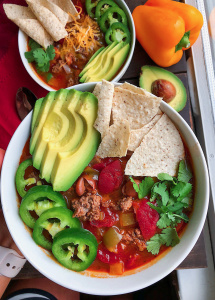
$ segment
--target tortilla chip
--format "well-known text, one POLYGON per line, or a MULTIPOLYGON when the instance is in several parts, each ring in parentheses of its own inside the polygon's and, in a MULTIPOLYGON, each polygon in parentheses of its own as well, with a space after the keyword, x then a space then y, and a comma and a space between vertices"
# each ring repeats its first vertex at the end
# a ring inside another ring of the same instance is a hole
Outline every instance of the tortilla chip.
POLYGON ((120 88, 122 88, 138 94, 139 94, 150 97, 153 96, 154 96, 154 95, 143 89, 135 86, 136 85, 133 85, 127 82, 123 83, 121 86, 120 84, 120 88))
POLYGON ((175 126, 165 113, 163 115, 149 132, 147 135, 145 135, 139 147, 135 151, 127 163, 125 170, 125 175, 142 176, 149 176, 156 177, 160 173, 167 173, 172 176, 176 176, 179 161, 185 158, 185 153, 183 143, 180 134, 175 126))
POLYGON ((93 91, 93 93, 98 99, 101 89, 101 83, 100 83, 96 84, 96 85, 93 91))
POLYGON ((8 18, 12 21, 24 32, 30 37, 36 41, 39 44, 45 48, 46 48, 54 42, 52 38, 48 33, 43 27, 32 12, 29 7, 27 7, 11 4, 3 4, 3 7, 8 18))
POLYGON ((132 92, 128 90, 124 89, 120 87, 116 87, 114 92, 112 112, 113 122, 122 118, 128 120, 130 125, 130 129, 139 129, 148 123, 149 123, 152 118, 158 113, 161 100, 162 99, 152 95, 150 97, 132 92))
POLYGON ((100 145, 96 154, 102 158, 109 157, 121 157, 126 156, 128 147, 130 132, 129 126, 129 122, 126 120, 119 120, 114 123, 114 124, 110 126, 105 135, 100 145))
MULTIPOLYGON (((74 17, 76 18, 80 18, 80 15, 79 17, 78 12, 76 8, 75 7, 75 6, 71 0, 50 0, 48 1, 52 2, 58 6, 64 11, 69 14, 70 14, 74 17)), ((69 15, 69 17, 68 22, 74 21, 73 20, 73 18, 69 15)))
POLYGON ((68 34, 65 28, 65 27, 59 20, 50 10, 43 6, 38 3, 36 3, 32 0, 26 0, 26 1, 38 20, 47 31, 52 37, 54 41, 58 41, 63 38, 67 36, 68 34))
MULTIPOLYGON (((101 134, 102 138, 104 137, 109 127, 110 121, 111 111, 113 98, 114 90, 114 84, 109 82, 105 80, 103 80, 101 86, 100 91, 97 97, 98 99, 98 113, 97 118, 94 124, 94 126, 101 134)), ((95 87, 94 93, 98 94, 99 88, 100 87, 96 88, 95 87)))
POLYGON ((131 129, 130 138, 128 149, 128 150, 132 151, 136 151, 134 150, 139 147, 143 138, 154 126, 161 117, 163 115, 159 114, 158 114, 147 124, 141 128, 140 129, 132 130, 131 129))
POLYGON ((37 4, 43 6, 49 10, 57 17, 64 27, 65 27, 69 19, 69 15, 57 5, 51 1, 47 0, 37 0, 37 4))

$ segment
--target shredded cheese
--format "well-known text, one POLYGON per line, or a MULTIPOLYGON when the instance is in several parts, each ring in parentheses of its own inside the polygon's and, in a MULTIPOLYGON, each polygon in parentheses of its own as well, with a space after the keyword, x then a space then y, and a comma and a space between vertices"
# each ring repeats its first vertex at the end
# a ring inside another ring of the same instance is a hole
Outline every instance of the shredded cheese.
MULTIPOLYGON (((75 52, 80 52, 82 51, 89 54, 89 53, 97 51, 101 46, 102 46, 100 41, 99 43, 99 36, 101 35, 99 27, 96 21, 92 20, 88 15, 84 16, 79 19, 73 18, 75 17, 71 15, 73 19, 72 23, 68 23, 66 29, 68 33, 68 35, 64 40, 64 42, 60 50, 60 56, 63 58, 67 57, 66 56, 75 52)), ((81 14, 81 11, 78 13, 81 14)))

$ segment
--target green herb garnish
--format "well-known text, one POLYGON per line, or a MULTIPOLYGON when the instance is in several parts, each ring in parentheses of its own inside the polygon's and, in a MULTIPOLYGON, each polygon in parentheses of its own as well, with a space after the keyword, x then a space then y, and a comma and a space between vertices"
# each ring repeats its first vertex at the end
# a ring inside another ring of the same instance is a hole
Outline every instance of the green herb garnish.
POLYGON ((153 254, 158 254, 160 249, 161 245, 174 246, 178 244, 180 240, 175 227, 183 220, 184 222, 188 222, 189 220, 188 216, 182 212, 184 209, 189 207, 191 203, 192 188, 192 184, 188 182, 192 179, 192 174, 190 170, 182 159, 179 164, 178 177, 173 177, 166 173, 160 173, 157 177, 159 181, 155 183, 152 177, 145 177, 143 181, 138 186, 132 178, 130 178, 133 184, 134 189, 138 194, 139 199, 143 198, 148 195, 151 195, 150 202, 147 203, 151 208, 157 211, 161 215, 157 223, 157 227, 162 230, 160 234, 155 234, 147 243, 147 250, 153 254))
MULTIPOLYGON (((50 67, 50 61, 54 59, 55 55, 55 50, 53 45, 48 46, 46 50, 44 49, 37 43, 32 39, 29 40, 29 45, 31 49, 30 51, 26 52, 25 51, 25 56, 29 63, 34 62, 36 63, 36 67, 39 72, 48 72, 50 67)), ((51 79, 50 76, 47 76, 47 80, 49 81, 51 79)))

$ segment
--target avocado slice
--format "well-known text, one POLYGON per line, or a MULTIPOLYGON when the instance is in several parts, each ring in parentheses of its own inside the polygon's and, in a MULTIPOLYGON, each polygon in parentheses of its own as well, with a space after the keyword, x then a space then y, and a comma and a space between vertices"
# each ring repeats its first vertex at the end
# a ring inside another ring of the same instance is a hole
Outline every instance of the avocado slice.
MULTIPOLYGON (((85 66, 85 69, 98 55, 98 54, 104 50, 105 50, 105 47, 102 47, 98 49, 92 56, 88 62, 85 66)), ((80 72, 79 77, 81 77, 84 73, 84 68, 81 73, 80 72)))
MULTIPOLYGON (((162 81, 167 85, 165 81, 169 82, 171 87, 173 84, 174 90, 172 94, 172 100, 167 103, 177 111, 179 112, 180 111, 184 108, 186 104, 187 98, 186 90, 181 80, 174 74, 162 68, 154 66, 146 66, 148 65, 141 67, 141 73, 139 83, 140 87, 151 93, 153 93, 153 85, 157 80, 162 81)), ((161 95, 155 94, 159 97, 161 95)))
MULTIPOLYGON (((99 65, 96 64, 87 71, 82 78, 82 79, 86 78, 85 80, 85 82, 90 82, 86 80, 88 79, 87 78, 92 77, 97 80, 94 81, 99 81, 99 78, 103 79, 106 74, 106 73, 109 69, 111 65, 111 61, 115 54, 119 52, 122 47, 123 49, 124 43, 122 42, 120 42, 106 53, 102 55, 102 59, 99 65)), ((105 78, 106 80, 106 75, 105 78)))
POLYGON ((68 90, 64 89, 60 89, 59 91, 55 92, 54 99, 45 120, 44 121, 37 140, 34 150, 32 154, 33 160, 33 166, 38 169, 40 169, 41 164, 43 157, 45 151, 48 143, 54 141, 56 142, 61 140, 65 135, 68 130, 69 126, 69 120, 67 119, 64 120, 64 116, 61 111, 61 108, 66 100, 68 92, 68 90))
POLYGON ((51 181, 53 185, 53 189, 56 191, 66 191, 77 179, 92 159, 96 152, 100 142, 100 134, 93 126, 94 123, 97 116, 98 102, 97 98, 92 94, 88 92, 81 93, 82 94, 77 106, 76 105, 75 111, 79 114, 82 119, 84 127, 84 132, 80 144, 73 151, 61 152, 58 153, 55 162, 51 175, 51 181))
POLYGON ((49 142, 44 153, 42 160, 40 169, 41 173, 41 177, 45 179, 48 182, 50 182, 51 172, 53 168, 58 152, 62 152, 71 151, 75 149, 79 144, 82 138, 84 130, 83 122, 81 117, 77 114, 75 110, 82 93, 73 89, 68 92, 66 100, 63 105, 61 109, 61 113, 63 114, 63 118, 62 122, 69 121, 68 129, 64 136, 60 140, 56 140, 49 142))
POLYGON ((44 99, 45 98, 41 98, 37 100, 34 107, 32 119, 31 126, 31 133, 32 135, 35 125, 40 109, 42 105, 42 103, 44 99))
POLYGON ((89 75, 88 74, 100 67, 101 64, 104 59, 106 59, 107 55, 118 43, 116 41, 108 46, 102 51, 98 54, 98 56, 89 63, 83 70, 80 74, 79 76, 82 76, 79 81, 81 82, 85 82, 85 78, 89 75))
POLYGON ((51 92, 47 94, 42 103, 37 117, 36 120, 35 122, 34 120, 34 127, 30 141, 30 154, 33 154, 34 149, 41 130, 42 130, 44 123, 47 117, 49 111, 54 100, 55 94, 57 92, 51 92))
MULTIPOLYGON (((100 81, 103 79, 107 80, 111 80, 120 68, 126 59, 130 49, 130 44, 126 44, 125 46, 119 49, 117 49, 116 53, 110 58, 108 67, 106 68, 104 67, 102 72, 98 73, 100 74, 96 73, 93 77, 93 75, 87 78, 86 81, 87 82, 91 82, 100 81)), ((117 48, 118 44, 117 46, 114 48, 117 48)), ((122 46, 125 44, 121 43, 123 44, 122 46)))

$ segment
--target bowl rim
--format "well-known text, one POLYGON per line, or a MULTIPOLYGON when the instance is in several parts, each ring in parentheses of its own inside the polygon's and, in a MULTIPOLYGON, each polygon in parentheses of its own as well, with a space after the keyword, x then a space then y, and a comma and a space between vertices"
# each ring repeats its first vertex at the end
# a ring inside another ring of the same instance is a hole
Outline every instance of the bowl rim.
MULTIPOLYGON (((19 28, 18 35, 18 47, 21 59, 24 66, 29 75, 31 76, 33 80, 37 83, 43 88, 48 91, 56 91, 56 89, 54 89, 47 84, 42 80, 40 79, 38 75, 33 68, 32 64, 28 62, 24 55, 24 52, 28 50, 26 49, 27 45, 27 38, 28 36, 20 29, 19 28)), ((125 63, 123 67, 113 80, 110 82, 117 82, 120 80, 127 70, 132 60, 135 47, 136 39, 136 34, 135 27, 131 12, 124 0, 116 0, 116 2, 120 2, 123 7, 123 9, 127 15, 129 24, 130 25, 131 37, 132 37, 131 41, 131 45, 129 53, 125 63)), ((79 84, 69 87, 68 88, 68 89, 75 88, 81 84, 80 82, 79 84)))
MULTIPOLYGON (((193 248, 202 230, 206 217, 209 199, 209 180, 206 162, 202 149, 195 135, 188 124, 186 122, 176 111, 163 101, 161 103, 161 108, 167 115, 171 114, 174 118, 173 123, 181 122, 183 126, 184 130, 188 131, 189 135, 195 143, 195 147, 200 156, 199 162, 203 167, 201 175, 201 183, 205 186, 204 197, 203 208, 201 212, 201 216, 198 219, 198 226, 196 225, 194 234, 192 236, 191 240, 187 243, 184 251, 178 255, 174 263, 165 265, 165 269, 160 272, 155 273, 153 279, 147 277, 145 281, 140 280, 138 274, 143 274, 148 270, 157 266, 162 269, 162 261, 173 252, 175 248, 180 247, 185 234, 188 229, 187 227, 182 237, 180 244, 167 252, 165 256, 160 258, 154 265, 137 273, 130 275, 120 276, 113 278, 97 278, 77 273, 66 269, 61 266, 63 274, 69 274, 67 271, 71 272, 76 275, 72 276, 77 280, 75 283, 69 284, 62 281, 62 278, 59 279, 54 273, 50 272, 46 265, 32 259, 32 252, 24 247, 26 242, 24 243, 17 234, 16 228, 10 218, 10 207, 7 198, 7 187, 8 183, 6 177, 8 164, 11 159, 10 153, 13 154, 12 160, 14 160, 14 140, 25 130, 29 135, 30 129, 25 126, 30 123, 32 112, 24 119, 15 132, 8 146, 2 168, 1 192, 2 206, 6 222, 11 235, 23 254, 36 269, 49 279, 67 288, 88 294, 97 295, 115 295, 133 292, 151 285, 165 277, 177 267, 185 258, 193 248), (84 277, 87 284, 80 285, 84 277), (97 286, 95 287, 92 280, 96 280, 97 286), (131 277, 133 281, 132 285, 129 284, 131 277), (123 286, 118 287, 118 283, 123 284, 123 286)), ((88 90, 93 88, 95 84, 93 83, 87 83, 79 85, 79 90, 88 90)), ((53 264, 52 259, 48 259, 47 265, 48 264, 56 265, 52 269, 59 271, 59 267, 57 263, 53 264)), ((17 216, 22 223, 22 228, 26 231, 25 226, 21 219, 17 216)), ((34 246, 41 250, 41 248, 34 243, 34 246)), ((31 240, 33 240, 29 232, 27 232, 31 240)), ((15 191, 15 184, 13 180, 13 187, 15 191)), ((119 86, 120 82, 114 85, 119 86)), ((189 224, 191 223, 192 218, 191 217, 189 224)))

